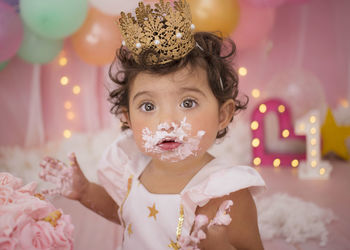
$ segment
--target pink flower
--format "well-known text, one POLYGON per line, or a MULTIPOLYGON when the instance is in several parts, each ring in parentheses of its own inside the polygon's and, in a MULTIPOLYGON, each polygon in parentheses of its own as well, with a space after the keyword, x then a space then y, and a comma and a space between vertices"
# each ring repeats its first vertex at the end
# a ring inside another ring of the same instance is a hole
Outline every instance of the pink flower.
POLYGON ((4 172, 0 172, 0 186, 8 186, 14 189, 17 189, 22 186, 22 180, 19 178, 15 177, 12 175, 8 173, 4 172))
POLYGON ((3 250, 13 250, 15 249, 18 242, 18 240, 16 239, 5 237, 0 237, 0 249, 3 250))
POLYGON ((19 243, 22 250, 23 249, 31 250, 38 249, 50 249, 54 242, 52 236, 54 228, 50 223, 43 221, 36 221, 38 222, 33 222, 26 224, 18 234, 19 243))
POLYGON ((40 197, 34 196, 35 191, 37 184, 33 182, 22 187, 22 181, 8 173, 0 173, 0 250, 21 249, 31 250, 38 249, 50 249, 69 250, 73 249, 73 226, 68 215, 63 215, 62 211, 57 209, 48 201, 40 197))
POLYGON ((57 220, 57 225, 55 228, 54 233, 52 236, 54 240, 54 245, 60 249, 69 249, 69 250, 73 249, 73 236, 72 238, 74 227, 72 223, 71 224, 70 216, 68 215, 62 215, 58 221, 57 220))

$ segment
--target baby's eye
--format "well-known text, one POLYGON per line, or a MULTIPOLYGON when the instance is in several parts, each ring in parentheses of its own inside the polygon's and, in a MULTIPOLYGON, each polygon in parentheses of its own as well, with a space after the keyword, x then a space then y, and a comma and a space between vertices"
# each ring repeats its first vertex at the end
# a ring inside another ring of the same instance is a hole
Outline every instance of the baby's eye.
POLYGON ((155 107, 152 103, 148 102, 143 103, 140 107, 141 109, 142 110, 148 112, 152 111, 156 108, 155 107))
POLYGON ((197 102, 195 100, 191 99, 186 99, 179 105, 183 108, 186 108, 187 109, 195 107, 197 104, 197 102))

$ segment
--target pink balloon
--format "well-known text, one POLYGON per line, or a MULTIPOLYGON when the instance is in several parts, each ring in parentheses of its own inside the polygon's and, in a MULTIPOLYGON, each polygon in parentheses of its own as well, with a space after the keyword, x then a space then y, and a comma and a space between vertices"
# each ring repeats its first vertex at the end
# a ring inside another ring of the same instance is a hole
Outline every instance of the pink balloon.
POLYGON ((275 18, 275 8, 263 8, 255 7, 251 4, 244 0, 241 0, 240 2, 241 14, 237 29, 234 32, 230 37, 234 40, 239 50, 243 50, 255 46, 265 38, 266 38, 269 33, 273 27, 275 18))
POLYGON ((289 0, 244 0, 247 1, 253 5, 257 7, 276 7, 280 5, 281 5, 287 1, 289 0))
POLYGON ((9 5, 4 3, 0 1, 0 61, 4 61, 14 56, 20 47, 22 41, 23 33, 23 29, 21 20, 19 16, 15 11, 15 9, 9 5))

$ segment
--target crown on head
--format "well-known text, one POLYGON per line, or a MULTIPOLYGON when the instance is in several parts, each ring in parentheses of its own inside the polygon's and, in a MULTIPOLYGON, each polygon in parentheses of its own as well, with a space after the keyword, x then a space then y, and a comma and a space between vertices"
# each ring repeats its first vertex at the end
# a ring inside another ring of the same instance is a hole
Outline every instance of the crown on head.
POLYGON ((189 53, 195 46, 195 42, 193 34, 194 26, 191 21, 191 16, 189 4, 184 0, 175 1, 172 7, 169 2, 164 3, 164 0, 160 0, 160 2, 155 4, 153 10, 149 4, 145 5, 140 1, 135 11, 136 19, 131 13, 125 14, 123 11, 119 20, 119 24, 123 40, 122 44, 128 48, 132 52, 134 59, 138 62, 138 57, 144 50, 151 50, 157 53, 158 57, 150 52, 148 59, 146 58, 147 63, 154 64, 163 64, 183 57, 189 53))

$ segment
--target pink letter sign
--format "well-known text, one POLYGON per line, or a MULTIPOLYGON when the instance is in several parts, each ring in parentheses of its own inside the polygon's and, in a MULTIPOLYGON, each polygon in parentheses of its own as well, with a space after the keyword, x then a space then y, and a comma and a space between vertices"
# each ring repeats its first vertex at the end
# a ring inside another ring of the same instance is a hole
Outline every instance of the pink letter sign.
POLYGON ((305 159, 305 153, 301 154, 287 154, 279 153, 267 152, 265 143, 264 138, 264 118, 269 112, 273 112, 277 114, 279 125, 279 137, 285 140, 290 138, 304 140, 305 142, 305 136, 299 136, 295 135, 290 112, 288 105, 279 99, 269 99, 259 104, 253 112, 252 115, 251 125, 252 135, 253 163, 256 166, 262 165, 269 166, 279 167, 280 166, 287 166, 298 167, 300 160, 305 159))

